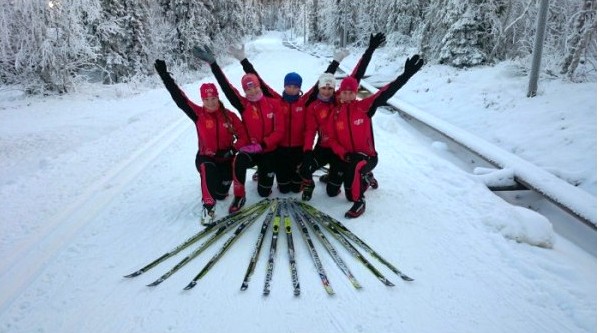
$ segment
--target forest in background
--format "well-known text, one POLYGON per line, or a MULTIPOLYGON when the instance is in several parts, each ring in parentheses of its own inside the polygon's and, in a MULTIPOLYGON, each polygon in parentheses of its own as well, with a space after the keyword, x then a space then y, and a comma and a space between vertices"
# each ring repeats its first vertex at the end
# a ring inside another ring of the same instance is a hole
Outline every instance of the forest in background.
MULTIPOLYGON (((66 93, 81 82, 100 82, 107 84, 140 81, 154 74, 153 61, 157 58, 165 59, 171 67, 191 72, 199 70, 200 63, 191 58, 191 49, 196 45, 208 44, 218 51, 268 30, 288 31, 292 37, 301 37, 307 43, 324 43, 341 47, 364 46, 371 32, 387 33, 387 45, 396 48, 399 56, 409 50, 421 53, 428 62, 461 67, 488 65, 510 59, 530 60, 533 51, 540 0, 374 0, 366 1, 344 0, 228 0, 3 0, 0 6, 0 83, 4 86, 17 85, 29 93, 66 93)), ((596 80, 597 0, 550 0, 549 4, 543 53, 543 74, 574 81, 596 80)))

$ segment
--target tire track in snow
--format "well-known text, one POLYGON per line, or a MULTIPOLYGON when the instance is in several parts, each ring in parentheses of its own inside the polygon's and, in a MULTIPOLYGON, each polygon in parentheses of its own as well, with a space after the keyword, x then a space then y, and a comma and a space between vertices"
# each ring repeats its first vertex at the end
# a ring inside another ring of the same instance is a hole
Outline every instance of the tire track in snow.
POLYGON ((191 126, 187 118, 181 118, 156 135, 127 158, 109 170, 82 193, 77 200, 67 207, 59 214, 48 220, 36 234, 23 242, 12 250, 9 256, 4 257, 0 266, 0 312, 4 312, 23 291, 35 281, 49 261, 53 259, 79 232, 86 223, 93 220, 112 200, 119 193, 159 155, 191 126))

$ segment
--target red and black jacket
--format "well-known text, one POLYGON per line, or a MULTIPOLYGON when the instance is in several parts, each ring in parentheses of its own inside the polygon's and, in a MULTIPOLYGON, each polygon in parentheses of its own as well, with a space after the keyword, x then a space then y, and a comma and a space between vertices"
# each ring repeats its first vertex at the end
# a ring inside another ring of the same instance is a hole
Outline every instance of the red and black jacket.
POLYGON ((396 79, 380 89, 374 94, 362 100, 355 100, 348 103, 338 104, 335 109, 329 120, 328 129, 330 132, 330 141, 331 147, 337 156, 344 159, 346 153, 363 153, 369 156, 377 156, 371 119, 375 113, 377 108, 384 105, 409 79, 409 75, 401 74, 396 79))
POLYGON ((216 62, 211 65, 212 71, 225 95, 229 101, 240 113, 245 130, 248 143, 256 143, 262 145, 265 152, 275 151, 284 136, 284 120, 279 101, 274 98, 266 96, 255 102, 249 100, 240 94, 238 90, 230 83, 216 62))
MULTIPOLYGON (((323 101, 317 98, 317 94, 315 94, 308 99, 306 107, 304 151, 309 151, 313 149, 316 134, 318 133, 318 140, 317 145, 323 148, 331 148, 330 139, 331 135, 328 124, 330 116, 336 107, 336 102, 334 96, 328 101, 323 101)), ((373 54, 376 48, 367 48, 350 75, 355 78, 358 82, 362 79, 371 60, 373 54)), ((337 68, 339 63, 334 60, 332 64, 337 62, 337 68)))
POLYGON ((247 137, 241 121, 237 115, 224 107, 221 102, 220 109, 213 112, 209 112, 203 107, 192 102, 180 88, 176 84, 170 75, 166 72, 161 78, 174 101, 177 105, 194 123, 196 127, 198 142, 198 154, 213 157, 222 157, 226 153, 232 149, 238 150, 242 146, 247 144, 247 137))
MULTIPOLYGON (((262 90, 265 96, 274 97, 280 101, 281 108, 283 115, 285 132, 283 140, 279 144, 280 147, 300 147, 304 146, 305 134, 306 105, 309 99, 314 99, 318 92, 318 82, 314 85, 305 93, 300 95, 299 99, 292 102, 286 101, 281 94, 280 94, 270 86, 264 82, 253 66, 247 58, 241 61, 245 73, 250 73, 254 74, 259 78, 262 90)), ((326 70, 327 73, 334 73, 339 66, 339 62, 333 60, 326 70)))

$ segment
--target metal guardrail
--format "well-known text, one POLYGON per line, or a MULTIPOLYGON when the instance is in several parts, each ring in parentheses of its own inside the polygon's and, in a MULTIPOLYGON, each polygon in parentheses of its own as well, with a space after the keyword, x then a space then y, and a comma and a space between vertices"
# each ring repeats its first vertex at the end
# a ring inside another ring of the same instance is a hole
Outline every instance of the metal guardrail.
MULTIPOLYGON (((571 216, 575 218, 596 233, 597 229, 597 198, 589 193, 582 190, 570 184, 545 170, 478 137, 427 113, 411 105, 396 98, 391 98, 387 104, 401 114, 414 119, 499 169, 510 169, 514 171, 514 179, 517 185, 536 192, 571 216)), ((372 93, 378 89, 362 79, 360 86, 372 93)), ((300 47, 288 41, 283 41, 284 46, 304 52, 300 47)), ((351 71, 340 65, 339 71, 347 73, 351 71)), ((317 57, 321 56, 312 54, 317 57)))
MULTIPOLYGON (((514 171, 514 179, 518 184, 536 192, 596 232, 597 228, 596 212, 597 208, 596 197, 570 184, 545 170, 482 139, 459 128, 433 116, 411 105, 396 98, 391 98, 387 104, 401 114, 411 117, 476 155, 499 169, 504 169, 508 168, 514 171)), ((362 80, 360 86, 371 92, 376 92, 377 88, 362 80)), ((349 73, 348 69, 340 67, 341 72, 349 73)))

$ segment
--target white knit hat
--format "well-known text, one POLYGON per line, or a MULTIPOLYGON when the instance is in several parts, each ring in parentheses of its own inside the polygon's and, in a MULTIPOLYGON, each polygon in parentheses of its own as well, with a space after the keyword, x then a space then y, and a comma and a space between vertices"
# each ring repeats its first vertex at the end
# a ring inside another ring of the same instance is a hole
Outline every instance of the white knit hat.
POLYGON ((334 75, 330 73, 324 73, 320 75, 318 82, 318 87, 321 88, 329 86, 335 90, 336 82, 334 75))

